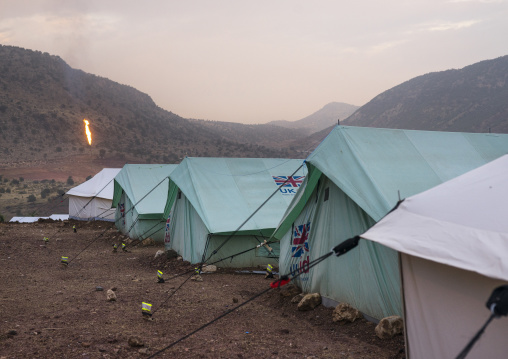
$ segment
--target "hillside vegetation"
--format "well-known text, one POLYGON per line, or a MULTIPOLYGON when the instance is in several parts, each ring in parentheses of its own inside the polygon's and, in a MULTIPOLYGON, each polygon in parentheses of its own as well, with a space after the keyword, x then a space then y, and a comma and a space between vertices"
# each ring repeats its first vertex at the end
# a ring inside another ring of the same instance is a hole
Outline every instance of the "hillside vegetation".
POLYGON ((185 156, 289 157, 291 153, 281 147, 281 142, 301 137, 302 132, 269 125, 248 126, 218 122, 211 124, 204 121, 188 120, 157 106, 148 95, 128 86, 71 68, 60 57, 15 47, 0 45, 0 154, 0 164, 14 165, 20 162, 46 160, 91 153, 93 157, 113 157, 132 162, 150 162, 175 163, 185 156), (86 117, 89 121, 93 136, 93 142, 91 148, 86 141, 83 121, 86 117), (258 136, 249 136, 244 133, 254 129, 258 136))
POLYGON ((414 78, 380 94, 363 106, 345 121, 344 124, 357 126, 464 132, 487 132, 508 133, 508 55, 499 58, 480 62, 460 69, 431 73, 414 78))

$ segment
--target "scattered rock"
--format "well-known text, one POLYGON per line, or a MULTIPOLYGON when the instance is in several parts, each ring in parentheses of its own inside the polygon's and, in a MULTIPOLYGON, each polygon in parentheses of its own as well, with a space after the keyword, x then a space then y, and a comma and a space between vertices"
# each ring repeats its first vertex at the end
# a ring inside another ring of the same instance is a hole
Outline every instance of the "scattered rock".
POLYGON ((144 355, 148 355, 149 353, 149 349, 147 348, 142 348, 138 350, 138 353, 144 355))
POLYGON ((115 292, 113 290, 109 289, 107 292, 107 300, 110 301, 116 301, 117 299, 115 292))
POLYGON ((300 302, 303 298, 306 295, 303 293, 301 293, 297 295, 291 299, 291 303, 295 304, 300 302))
POLYGON ((183 257, 182 256, 178 256, 177 259, 177 260, 182 261, 183 261, 183 257))
POLYGON ((300 288, 299 288, 293 284, 288 284, 288 285, 281 288, 280 291, 280 295, 284 297, 291 297, 291 298, 301 293, 302 292, 300 288))
POLYGON ((144 346, 144 342, 138 337, 133 336, 128 339, 128 345, 131 347, 142 347, 144 346))
POLYGON ((363 317, 359 310, 353 307, 348 303, 339 303, 334 310, 332 316, 332 320, 335 322, 339 322, 339 324, 343 325, 347 323, 351 323, 358 319, 363 317))
POLYGON ((192 275, 191 280, 199 282, 202 282, 203 280, 201 276, 197 274, 193 276, 192 275))
POLYGON ((96 286, 96 291, 103 291, 103 287, 99 286, 96 286))
POLYGON ((157 258, 164 255, 164 251, 162 250, 158 250, 155 255, 154 258, 157 258))
POLYGON ((217 267, 214 265, 206 265, 202 267, 202 272, 206 273, 207 272, 215 272, 217 271, 217 267))
POLYGON ((9 336, 13 336, 18 334, 18 332, 16 330, 12 329, 10 330, 8 330, 7 335, 9 336))
POLYGON ((233 303, 238 303, 238 298, 234 297, 233 299, 233 303))
POLYGON ((91 343, 87 342, 83 342, 81 343, 82 347, 87 348, 91 346, 91 343))
POLYGON ((112 287, 111 290, 113 291, 117 291, 117 287, 112 287))
POLYGON ((395 335, 402 334, 403 328, 403 319, 398 316, 388 316, 390 317, 383 318, 378 324, 375 329, 376 336, 381 339, 389 339, 395 336, 395 335))
POLYGON ((298 304, 298 310, 303 311, 313 310, 316 307, 321 304, 322 301, 321 296, 319 293, 312 293, 304 296, 298 304))

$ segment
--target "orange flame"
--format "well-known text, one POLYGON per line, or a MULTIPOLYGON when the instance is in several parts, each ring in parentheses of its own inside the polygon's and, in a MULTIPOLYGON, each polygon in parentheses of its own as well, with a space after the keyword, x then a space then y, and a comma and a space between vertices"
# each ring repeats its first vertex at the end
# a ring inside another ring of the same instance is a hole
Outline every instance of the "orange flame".
POLYGON ((85 126, 85 130, 87 138, 89 145, 91 145, 92 141, 92 134, 89 128, 89 121, 85 119, 84 120, 85 126))

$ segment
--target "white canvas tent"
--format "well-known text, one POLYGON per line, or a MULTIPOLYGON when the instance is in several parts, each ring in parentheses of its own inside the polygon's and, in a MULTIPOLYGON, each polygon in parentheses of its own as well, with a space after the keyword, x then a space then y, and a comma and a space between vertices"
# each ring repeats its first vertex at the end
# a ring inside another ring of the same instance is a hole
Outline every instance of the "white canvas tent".
POLYGON ((92 220, 115 221, 115 208, 111 208, 113 196, 114 183, 113 178, 122 170, 118 168, 105 168, 98 173, 91 179, 71 189, 66 193, 69 197, 69 218, 84 221, 92 220))
MULTIPOLYGON (((485 305, 493 289, 508 282, 508 154, 483 166, 417 195, 408 198, 396 209, 361 236, 389 247, 399 252, 400 259, 406 331, 406 348, 409 358, 455 358, 491 314, 485 305)), ((505 358, 508 354, 508 319, 504 317, 493 321, 468 355, 468 359, 479 358, 505 358)))

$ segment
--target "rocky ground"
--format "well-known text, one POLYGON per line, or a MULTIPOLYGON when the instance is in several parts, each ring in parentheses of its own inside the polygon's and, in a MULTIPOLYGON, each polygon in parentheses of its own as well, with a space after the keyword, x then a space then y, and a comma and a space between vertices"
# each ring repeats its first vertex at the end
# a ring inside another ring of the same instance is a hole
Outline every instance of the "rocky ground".
POLYGON ((194 266, 175 258, 154 257, 163 245, 128 245, 128 252, 113 253, 112 246, 123 239, 110 224, 97 222, 87 223, 70 221, 27 224, 0 224, 0 313, 0 358, 138 358, 154 356, 162 358, 404 358, 404 342, 402 334, 386 341, 377 338, 374 331, 375 325, 362 319, 350 324, 340 325, 332 320, 333 308, 326 308, 321 305, 310 311, 299 311, 289 297, 281 296, 281 289, 273 289, 237 309, 233 309, 269 287, 269 281, 261 275, 245 274, 219 268, 217 272, 202 275, 203 282, 190 280, 194 266), (152 303, 153 320, 146 320, 141 313, 141 302, 152 303), (188 337, 183 337, 232 309, 232 312, 188 337), (107 301, 107 293, 110 288, 116 296, 116 301, 107 301), (157 270, 162 270, 165 283, 157 283, 157 270), (69 258, 69 266, 60 265, 62 255, 69 258), (77 233, 73 233, 72 224, 77 224, 77 233), (49 236, 49 241, 45 246, 42 239, 49 236), (157 353, 175 342, 168 350, 157 353))

